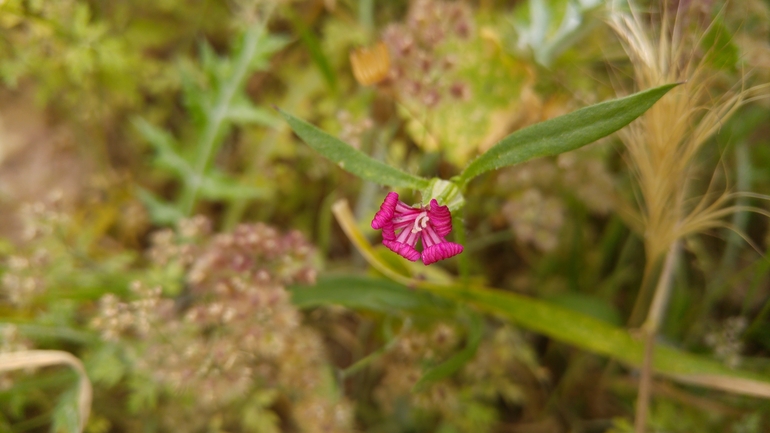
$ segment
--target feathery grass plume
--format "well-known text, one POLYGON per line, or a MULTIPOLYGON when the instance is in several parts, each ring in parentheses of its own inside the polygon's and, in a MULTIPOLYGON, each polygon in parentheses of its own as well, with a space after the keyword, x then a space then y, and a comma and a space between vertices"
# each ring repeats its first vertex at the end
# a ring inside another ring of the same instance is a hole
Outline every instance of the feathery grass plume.
MULTIPOLYGON (((720 49, 719 42, 706 46, 708 31, 720 31, 715 20, 702 32, 697 31, 698 21, 694 19, 693 3, 663 1, 660 16, 650 20, 629 0, 627 13, 614 6, 609 15, 609 23, 619 36, 633 66, 635 85, 642 89, 675 82, 684 83, 670 92, 641 117, 619 132, 628 152, 628 159, 638 183, 640 207, 636 227, 643 235, 647 259, 641 289, 629 321, 630 326, 638 326, 642 305, 646 304, 648 282, 659 258, 666 256, 645 320, 641 327, 645 348, 636 407, 635 432, 645 432, 651 392, 652 364, 655 336, 662 320, 671 285, 671 278, 681 239, 688 235, 719 227, 731 228, 750 242, 739 230, 723 220, 724 216, 742 210, 752 210, 769 216, 765 210, 730 203, 739 193, 713 193, 711 184, 699 198, 692 199, 699 191, 693 191, 690 182, 699 168, 695 157, 710 137, 744 104, 754 99, 768 96, 769 84, 747 87, 747 76, 742 74, 737 83, 720 95, 716 95, 722 85, 722 76, 708 61, 710 55, 720 49)), ((755 198, 759 195, 742 193, 755 198)))
POLYGON ((641 208, 635 226, 644 236, 648 267, 663 255, 675 241, 687 235, 718 227, 732 227, 721 218, 736 211, 751 210, 766 214, 762 209, 728 204, 741 193, 714 194, 708 191, 692 203, 688 182, 698 168, 694 157, 706 142, 741 106, 755 99, 770 96, 770 84, 747 87, 747 76, 743 75, 736 84, 720 96, 713 95, 722 77, 707 61, 709 54, 721 48, 717 44, 705 48, 705 36, 716 25, 714 21, 703 32, 694 32, 688 27, 696 25, 685 2, 669 2, 664 0, 659 21, 649 20, 629 1, 629 11, 623 11, 615 6, 609 15, 609 23, 620 38, 633 66, 635 83, 638 88, 644 89, 674 82, 683 82, 681 86, 674 89, 637 120, 618 133, 628 151, 628 159, 637 180, 641 208))

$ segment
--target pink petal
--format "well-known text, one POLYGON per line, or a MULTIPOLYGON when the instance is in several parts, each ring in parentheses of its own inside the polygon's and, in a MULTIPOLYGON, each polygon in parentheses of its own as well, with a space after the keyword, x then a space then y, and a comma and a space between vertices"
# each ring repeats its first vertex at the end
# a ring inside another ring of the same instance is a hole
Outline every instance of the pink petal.
POLYGON ((437 200, 432 199, 429 207, 428 214, 430 222, 429 222, 435 229, 439 236, 443 237, 448 235, 452 229, 452 225, 451 214, 447 206, 439 206, 437 200))
POLYGON ((372 229, 380 229, 384 227, 392 220, 395 215, 395 210, 398 203, 398 194, 394 192, 387 193, 387 195, 379 210, 375 215, 371 225, 372 229))
POLYGON ((382 239, 385 240, 392 241, 396 240, 396 234, 395 232, 396 228, 392 222, 388 221, 383 225, 382 230, 382 239))
POLYGON ((420 253, 414 249, 411 245, 405 243, 395 242, 396 241, 383 240, 383 244, 387 247, 394 252, 411 261, 417 261, 420 257, 420 253))
POLYGON ((422 252, 422 261, 426 266, 435 262, 449 258, 461 253, 463 250, 463 246, 452 242, 443 242, 427 248, 422 252))

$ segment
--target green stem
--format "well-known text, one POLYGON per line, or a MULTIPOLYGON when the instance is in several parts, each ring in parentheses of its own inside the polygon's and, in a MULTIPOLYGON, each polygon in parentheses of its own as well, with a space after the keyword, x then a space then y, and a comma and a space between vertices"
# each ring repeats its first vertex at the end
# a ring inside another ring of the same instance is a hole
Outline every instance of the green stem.
POLYGON ((361 26, 370 34, 374 31, 374 0, 359 0, 358 20, 361 26))

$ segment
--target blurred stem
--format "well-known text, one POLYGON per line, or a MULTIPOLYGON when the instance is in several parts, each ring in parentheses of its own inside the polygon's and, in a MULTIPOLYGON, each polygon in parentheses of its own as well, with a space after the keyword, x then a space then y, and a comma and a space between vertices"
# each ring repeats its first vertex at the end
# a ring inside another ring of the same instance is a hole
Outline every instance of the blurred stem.
POLYGON ((337 197, 336 191, 334 191, 327 195, 322 202, 319 217, 318 215, 317 232, 317 246, 322 253, 323 251, 323 257, 327 256, 329 252, 332 227, 332 221, 331 206, 337 197))
MULTIPOLYGON (((766 259, 759 261, 757 268, 759 269, 753 272, 754 277, 745 297, 740 315, 747 315, 749 311, 753 297, 768 272, 770 272, 770 261, 766 259)), ((764 256, 770 257, 770 248, 765 252, 764 256)), ((770 300, 768 300, 765 305, 766 310, 770 304, 770 300)))
POLYGON ((644 306, 648 304, 647 299, 649 299, 651 286, 650 279, 659 260, 657 257, 652 259, 648 259, 645 264, 643 272, 642 280, 639 291, 635 300, 627 325, 632 328, 638 327, 641 323, 644 311, 644 306))
MULTIPOLYGON (((736 165, 735 169, 736 177, 736 191, 750 191, 752 182, 753 171, 746 143, 742 141, 735 146, 735 151, 736 165)), ((734 269, 738 253, 740 248, 745 242, 735 231, 730 230, 727 235, 727 247, 724 253, 720 267, 720 280, 724 280, 726 275, 734 269)), ((748 223, 749 217, 748 212, 742 212, 738 211, 733 213, 731 224, 734 229, 743 232, 748 223)), ((736 207, 741 207, 747 204, 748 198, 744 196, 740 196, 736 201, 736 207)))
POLYGON ((368 32, 366 33, 372 34, 374 27, 374 0, 359 0, 359 4, 358 17, 360 25, 368 32))
POLYGON ((638 395, 636 406, 635 433, 644 433, 648 415, 652 382, 652 372, 655 337, 660 327, 668 300, 670 296, 673 271, 680 248, 680 241, 676 240, 670 248, 665 260, 646 319, 641 330, 644 343, 644 357, 642 363, 638 395))
POLYGON ((343 380, 358 372, 389 351, 398 343, 401 338, 411 327, 411 319, 406 318, 398 334, 396 335, 382 347, 357 361, 348 367, 339 371, 339 378, 343 380))
POLYGON ((259 23, 248 28, 243 37, 243 44, 235 60, 230 79, 224 83, 217 96, 215 104, 208 113, 204 129, 197 144, 193 176, 190 182, 185 183, 185 187, 180 198, 180 208, 183 214, 187 216, 191 215, 197 200, 205 173, 209 166, 218 143, 226 127, 228 112, 234 96, 244 83, 257 50, 258 43, 262 37, 273 8, 270 6, 263 20, 259 23))

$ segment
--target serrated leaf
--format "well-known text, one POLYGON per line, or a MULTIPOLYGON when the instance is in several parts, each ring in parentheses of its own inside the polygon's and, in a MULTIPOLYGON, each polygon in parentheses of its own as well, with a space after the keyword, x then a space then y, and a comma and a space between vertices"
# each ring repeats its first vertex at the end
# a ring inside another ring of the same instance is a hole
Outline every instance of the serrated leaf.
POLYGON ((180 79, 183 97, 182 100, 192 123, 197 124, 203 124, 209 111, 211 110, 212 102, 211 97, 212 93, 201 87, 206 78, 202 76, 198 66, 189 61, 183 60, 178 63, 177 69, 180 79))
POLYGON ((273 127, 278 123, 279 118, 271 113, 270 111, 260 107, 256 107, 247 100, 242 100, 234 101, 229 107, 227 115, 230 121, 240 124, 256 124, 269 127, 273 127))
POLYGON ((216 54, 211 46, 206 40, 202 40, 199 45, 199 50, 200 66, 202 70, 215 75, 217 70, 217 65, 221 59, 216 54))
POLYGON ((294 132, 307 144, 319 153, 336 164, 341 168, 363 179, 385 186, 421 189, 428 187, 430 181, 424 178, 408 174, 373 158, 314 126, 279 109, 280 114, 285 118, 294 132))
POLYGON ((276 413, 269 409, 269 406, 273 404, 278 394, 275 390, 258 391, 244 406, 241 417, 244 426, 253 431, 261 433, 278 433, 282 430, 279 428, 280 420, 276 413))
POLYGON ((164 201, 148 190, 138 187, 137 190, 137 196, 147 209, 153 222, 159 224, 169 224, 174 223, 185 217, 184 214, 175 206, 164 201))
POLYGON ((108 388, 113 386, 118 383, 125 373, 126 367, 118 355, 118 351, 117 346, 109 344, 104 344, 96 351, 84 361, 89 376, 93 382, 101 384, 108 388))
POLYGON ((77 388, 66 390, 59 398, 53 412, 51 430, 53 432, 68 432, 75 433, 81 431, 78 413, 77 396, 77 388))
POLYGON ((156 408, 159 395, 159 389, 156 388, 157 384, 153 381, 146 378, 134 377, 127 382, 130 392, 128 398, 127 405, 129 412, 135 414, 143 411, 152 410, 156 408))
POLYGON ((154 163, 158 166, 169 170, 184 178, 192 175, 192 169, 186 160, 180 156, 175 151, 175 140, 169 133, 161 129, 141 118, 136 118, 133 123, 136 128, 147 142, 152 145, 156 152, 154 163))
POLYGON ((261 37, 257 45, 250 65, 252 69, 261 70, 266 69, 269 65, 269 58, 276 52, 284 48, 291 40, 288 36, 269 34, 261 37))
POLYGON ((617 99, 593 105, 519 130, 509 135, 470 163, 459 176, 461 183, 465 184, 475 177, 488 171, 522 163, 535 158, 560 154, 585 146, 622 128, 641 115, 670 90, 680 84, 676 83, 662 86, 617 99))
POLYGON ((256 187, 239 183, 234 179, 219 172, 213 171, 205 175, 201 184, 200 193, 202 197, 215 200, 233 200, 258 198, 267 196, 270 192, 268 189, 256 187))
POLYGON ((475 314, 471 314, 468 332, 468 340, 464 348, 444 362, 432 368, 426 373, 421 378, 413 387, 413 392, 419 392, 429 385, 452 375, 470 361, 475 355, 483 335, 483 322, 482 318, 475 314))

